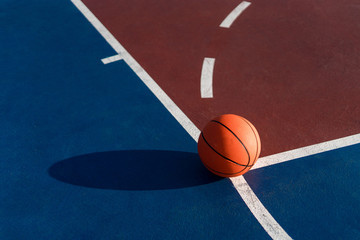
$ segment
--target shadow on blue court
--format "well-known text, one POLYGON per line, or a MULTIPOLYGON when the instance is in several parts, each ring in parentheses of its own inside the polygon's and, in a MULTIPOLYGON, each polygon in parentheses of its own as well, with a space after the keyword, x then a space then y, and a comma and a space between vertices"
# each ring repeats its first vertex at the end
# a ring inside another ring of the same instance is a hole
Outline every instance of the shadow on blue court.
POLYGON ((54 178, 63 182, 86 187, 119 190, 156 190, 182 188, 211 183, 222 179, 209 172, 201 163, 198 154, 189 152, 171 151, 149 150, 129 150, 127 151, 114 151, 95 153, 73 157, 56 163, 49 168, 49 174, 54 178))

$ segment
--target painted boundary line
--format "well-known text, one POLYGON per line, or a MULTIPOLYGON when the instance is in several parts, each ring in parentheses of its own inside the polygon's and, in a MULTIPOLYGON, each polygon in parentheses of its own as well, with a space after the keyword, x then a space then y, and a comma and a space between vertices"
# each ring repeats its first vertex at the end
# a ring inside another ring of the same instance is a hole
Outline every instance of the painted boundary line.
POLYGON ((201 75, 200 86, 201 94, 201 98, 213 98, 213 72, 215 61, 215 59, 213 58, 204 58, 201 75))
POLYGON ((353 145, 360 143, 360 134, 356 134, 350 136, 329 141, 304 147, 280 153, 259 158, 255 165, 249 170, 252 170, 269 166, 296 159, 316 154, 336 149, 353 145))
POLYGON ((118 54, 129 66, 138 76, 143 82, 169 111, 173 116, 191 136, 196 142, 200 134, 199 130, 191 121, 178 107, 140 65, 125 49, 97 18, 83 3, 81 0, 71 0, 72 2, 86 18, 95 28, 103 37, 118 54))
MULTIPOLYGON (((123 47, 105 27, 87 7, 83 4, 81 0, 71 0, 78 9, 97 30, 130 67, 161 102, 197 143, 200 133, 200 131, 167 95, 135 60, 123 47)), ((270 236, 275 239, 291 239, 261 203, 245 180, 244 179, 239 186, 237 181, 235 187, 253 214, 257 214, 255 217, 270 236)))
POLYGON ((272 239, 281 240, 292 239, 276 221, 263 205, 252 190, 249 185, 244 178, 241 174, 241 176, 230 178, 233 184, 237 191, 251 211, 254 216, 262 226, 272 239))
POLYGON ((243 1, 231 12, 230 13, 223 21, 220 25, 220 27, 226 28, 230 28, 230 27, 232 24, 236 19, 245 9, 251 5, 251 3, 246 1, 243 1))
MULTIPOLYGON (((273 165, 288 161, 294 160, 299 158, 308 156, 333 150, 357 144, 360 144, 360 134, 357 134, 346 137, 337 139, 292 150, 264 157, 258 159, 257 163, 249 171, 256 169, 273 165)), ((230 179, 238 192, 243 199, 246 203, 253 214, 269 235, 274 239, 291 239, 276 221, 269 212, 265 214, 263 213, 268 210, 263 206, 259 210, 259 204, 263 205, 251 189, 243 176, 238 176, 230 179), (258 216, 263 216, 259 219, 258 216)))

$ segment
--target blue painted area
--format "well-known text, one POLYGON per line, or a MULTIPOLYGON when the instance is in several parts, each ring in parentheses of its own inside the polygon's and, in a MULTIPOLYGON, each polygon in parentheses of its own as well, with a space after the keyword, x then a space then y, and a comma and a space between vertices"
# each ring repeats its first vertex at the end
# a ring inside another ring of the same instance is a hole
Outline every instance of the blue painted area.
POLYGON ((262 202, 273 216, 289 234, 293 239, 360 239, 360 144, 351 146, 315 155, 272 166, 251 171, 246 174, 246 178, 254 191, 262 202))
POLYGON ((70 1, 32 1, 30 6, 28 1, 1 1, 0 9, 7 9, 0 12, 1 69, 0 92, 0 160, 0 239, 200 239, 269 239, 266 234, 242 201, 228 180, 216 178, 204 171, 196 154, 196 144, 123 61, 104 66, 99 59, 114 55, 113 51, 70 1))

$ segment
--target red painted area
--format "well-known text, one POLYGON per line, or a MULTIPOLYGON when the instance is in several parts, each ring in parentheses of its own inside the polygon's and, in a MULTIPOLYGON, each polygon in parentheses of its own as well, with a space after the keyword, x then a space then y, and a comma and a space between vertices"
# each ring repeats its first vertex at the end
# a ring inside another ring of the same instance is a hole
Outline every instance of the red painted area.
POLYGON ((229 29, 219 28, 220 22, 241 2, 232 0, 214 0, 180 1, 160 0, 156 1, 136 0, 129 1, 119 0, 83 1, 89 8, 186 114, 201 129, 211 119, 221 114, 232 113, 243 116, 251 121, 258 129, 263 145, 262 156, 297 148, 358 133, 360 132, 360 24, 360 6, 356 0, 337 1, 333 0, 272 0, 255 0, 233 24, 229 29), (213 99, 200 99, 200 81, 202 62, 205 57, 215 58, 213 99))

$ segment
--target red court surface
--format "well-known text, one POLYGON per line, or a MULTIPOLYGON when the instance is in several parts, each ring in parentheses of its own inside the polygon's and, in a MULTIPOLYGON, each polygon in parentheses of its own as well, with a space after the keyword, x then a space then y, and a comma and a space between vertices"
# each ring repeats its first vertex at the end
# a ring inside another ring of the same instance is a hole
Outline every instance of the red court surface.
POLYGON ((355 134, 360 133, 360 80, 360 55, 359 6, 356 0, 334 1, 256 0, 234 21, 230 28, 219 28, 220 23, 240 2, 236 0, 184 1, 105 0, 101 1, 85 0, 84 3, 192 121, 201 129, 213 117, 226 113, 238 114, 250 120, 257 128, 262 140, 262 156, 273 154, 355 134), (200 95, 200 79, 204 57, 215 58, 213 82, 214 97, 203 99, 200 95))

